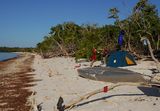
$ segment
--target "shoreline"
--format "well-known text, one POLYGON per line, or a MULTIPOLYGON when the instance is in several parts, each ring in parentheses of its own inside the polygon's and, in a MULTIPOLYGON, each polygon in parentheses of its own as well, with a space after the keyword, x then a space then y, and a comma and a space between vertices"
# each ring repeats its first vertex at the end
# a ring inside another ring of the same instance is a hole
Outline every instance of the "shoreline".
POLYGON ((29 87, 31 87, 35 85, 34 83, 33 85, 34 79, 33 75, 34 77, 32 66, 31 68, 34 58, 34 56, 29 54, 25 55, 26 54, 22 54, 20 57, 16 58, 3 62, 0 63, 1 64, 0 67, 1 68, 0 75, 0 110, 5 111, 10 110, 19 111, 23 110, 24 111, 29 111, 30 107, 31 106, 27 105, 28 100, 27 99, 31 94, 33 92, 29 91, 29 87))
POLYGON ((12 60, 20 58, 18 57, 13 57, 11 58, 5 59, 0 61, 0 64, 2 62, 6 62, 12 60))
POLYGON ((17 54, 12 57, 9 57, 5 59, 1 60, 0 61, 1 62, 5 62, 11 60, 16 59, 20 57, 22 53, 20 52, 0 52, 0 53, 4 54, 2 53, 6 53, 17 54))
MULTIPOLYGON (((30 108, 35 106, 41 104, 44 111, 57 111, 57 103, 60 96, 64 98, 64 104, 68 105, 67 104, 88 93, 98 89, 102 88, 107 85, 108 86, 114 85, 114 83, 98 81, 83 78, 78 75, 77 69, 80 68, 89 67, 90 62, 80 63, 82 67, 75 68, 80 65, 75 62, 74 58, 56 57, 48 59, 43 59, 38 55, 34 54, 30 54, 24 53, 17 59, 10 60, 5 62, 1 65, 4 69, 0 71, 0 110, 13 110, 19 111, 21 110, 26 111, 30 111, 30 108), (35 95, 32 95, 34 91, 35 95)), ((139 87, 133 86, 128 86, 124 86, 118 87, 112 91, 105 93, 101 93, 79 103, 77 107, 70 110, 73 111, 103 111, 107 110, 118 111, 142 111, 142 107, 144 111, 159 111, 160 99, 160 95, 155 95, 155 89, 147 89, 139 87), (148 97, 147 92, 149 95, 148 97)), ((152 61, 148 61, 144 63, 142 61, 138 61, 137 65, 133 66, 125 67, 127 69, 144 74, 151 74, 151 71, 147 70, 154 67, 154 63, 152 61)), ((101 64, 97 61, 94 65, 101 64)))

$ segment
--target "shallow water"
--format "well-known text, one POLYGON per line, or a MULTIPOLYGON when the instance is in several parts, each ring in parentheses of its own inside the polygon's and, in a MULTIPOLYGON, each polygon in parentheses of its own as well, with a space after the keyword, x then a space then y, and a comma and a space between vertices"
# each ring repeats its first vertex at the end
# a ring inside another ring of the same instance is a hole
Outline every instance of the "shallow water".
POLYGON ((9 59, 14 58, 18 56, 19 55, 15 53, 5 52, 0 52, 0 61, 4 61, 9 59))

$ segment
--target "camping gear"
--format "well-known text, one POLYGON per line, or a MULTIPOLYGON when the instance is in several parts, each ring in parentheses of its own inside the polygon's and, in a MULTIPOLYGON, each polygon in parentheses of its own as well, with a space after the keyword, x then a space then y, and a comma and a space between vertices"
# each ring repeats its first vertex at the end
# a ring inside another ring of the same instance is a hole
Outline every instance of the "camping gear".
POLYGON ((136 65, 136 63, 133 56, 126 51, 114 51, 110 53, 107 59, 107 63, 106 61, 107 64, 106 65, 110 67, 122 67, 127 66, 136 65))
POLYGON ((77 70, 79 74, 79 76, 89 79, 101 81, 116 83, 119 82, 146 82, 142 76, 143 75, 141 75, 138 73, 125 69, 116 68, 112 67, 87 67, 89 68, 85 68, 77 69, 77 70))

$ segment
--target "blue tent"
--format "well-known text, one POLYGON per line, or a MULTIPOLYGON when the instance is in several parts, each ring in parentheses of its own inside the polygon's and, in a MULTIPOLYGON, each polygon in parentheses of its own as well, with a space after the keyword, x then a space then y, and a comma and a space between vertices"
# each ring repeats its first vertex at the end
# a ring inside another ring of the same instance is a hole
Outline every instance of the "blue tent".
POLYGON ((126 51, 115 51, 110 53, 108 59, 107 57, 107 61, 106 64, 107 62, 106 66, 113 67, 122 67, 127 66, 136 65, 136 63, 133 56, 126 51))

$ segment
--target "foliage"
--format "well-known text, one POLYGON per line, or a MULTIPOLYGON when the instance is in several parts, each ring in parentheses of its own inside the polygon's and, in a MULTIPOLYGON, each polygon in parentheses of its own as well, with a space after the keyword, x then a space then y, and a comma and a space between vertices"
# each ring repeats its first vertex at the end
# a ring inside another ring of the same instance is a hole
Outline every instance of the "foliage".
POLYGON ((48 57, 47 53, 53 51, 53 49, 58 49, 57 52, 58 50, 60 54, 63 54, 61 50, 56 47, 58 47, 57 43, 61 45, 63 48, 64 49, 73 56, 76 56, 76 58, 80 58, 83 57, 89 59, 91 55, 92 48, 95 47, 99 50, 100 50, 105 47, 111 48, 111 49, 115 48, 117 38, 118 34, 119 28, 111 25, 107 25, 102 27, 98 27, 96 24, 92 25, 88 25, 90 24, 80 26, 71 22, 65 22, 67 23, 59 24, 54 27, 52 27, 50 32, 49 35, 44 37, 44 41, 40 43, 37 44, 37 51, 41 53, 44 57, 48 57))
POLYGON ((47 36, 45 36, 43 41, 42 42, 37 44, 37 52, 42 53, 40 54, 44 57, 49 57, 56 56, 65 55, 66 51, 69 55, 77 57, 76 58, 76 59, 84 57, 85 58, 89 59, 92 53, 91 52, 93 47, 97 48, 99 52, 100 51, 104 48, 106 47, 110 50, 114 50, 117 44, 117 40, 120 30, 124 30, 125 32, 124 42, 125 41, 124 49, 133 52, 133 51, 142 54, 143 49, 142 44, 140 41, 141 37, 147 37, 150 41, 151 39, 151 44, 154 49, 157 50, 159 49, 160 29, 160 19, 156 7, 147 0, 139 0, 139 1, 134 7, 131 14, 126 19, 122 20, 121 21, 119 15, 120 11, 116 8, 111 8, 109 11, 109 17, 107 18, 115 19, 115 24, 113 25, 107 25, 101 26, 101 27, 96 24, 88 24, 78 25, 72 22, 67 22, 51 27, 50 32, 47 36))

